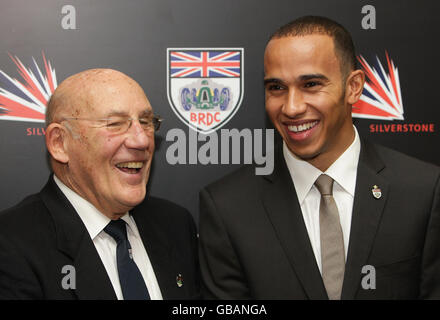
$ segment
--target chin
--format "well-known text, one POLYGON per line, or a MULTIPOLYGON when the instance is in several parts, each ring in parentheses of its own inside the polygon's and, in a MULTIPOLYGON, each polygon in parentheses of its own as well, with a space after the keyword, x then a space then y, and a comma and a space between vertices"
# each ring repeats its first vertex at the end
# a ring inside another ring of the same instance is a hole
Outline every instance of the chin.
POLYGON ((292 148, 292 147, 288 145, 289 150, 295 155, 299 158, 306 161, 314 158, 319 155, 319 152, 313 148, 315 150, 307 150, 307 148, 292 148))
POLYGON ((127 206, 132 208, 138 205, 144 200, 146 195, 146 191, 144 187, 143 190, 133 190, 130 192, 126 193, 124 197, 122 198, 120 202, 127 206))

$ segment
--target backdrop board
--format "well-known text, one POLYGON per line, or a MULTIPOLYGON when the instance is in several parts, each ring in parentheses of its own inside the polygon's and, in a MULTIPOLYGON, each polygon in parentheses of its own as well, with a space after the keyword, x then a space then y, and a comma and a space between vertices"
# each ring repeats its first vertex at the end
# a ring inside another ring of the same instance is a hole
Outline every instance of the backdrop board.
POLYGON ((70 75, 89 68, 114 68, 131 76, 144 88, 156 113, 166 119, 156 137, 157 147, 148 189, 151 194, 171 200, 189 209, 198 221, 198 192, 202 187, 239 167, 246 161, 246 152, 255 153, 253 149, 245 149, 269 138, 271 126, 264 111, 263 54, 268 37, 280 26, 302 15, 323 15, 338 21, 350 31, 354 39, 360 66, 366 71, 369 85, 353 112, 359 133, 371 140, 440 166, 439 127, 440 110, 437 99, 437 79, 440 69, 437 63, 440 33, 438 25, 439 5, 437 1, 419 0, 381 1, 341 0, 278 0, 266 1, 244 0, 131 0, 127 1, 111 0, 1 0, 0 5, 0 154, 0 210, 12 206, 29 194, 39 191, 46 181, 49 172, 44 144, 44 105, 56 85, 70 75), (220 145, 221 135, 233 129, 253 140, 249 143, 241 143, 239 161, 233 159, 234 146, 227 148, 220 145), (209 159, 200 155, 200 150, 208 140, 207 133, 218 138, 218 153, 209 153, 209 159), (176 157, 176 151, 186 149, 186 156, 176 157), (211 92, 211 105, 202 103, 211 92), (215 67, 205 68, 204 63, 213 63, 215 67), (230 149, 229 159, 221 155, 230 149), (192 95, 193 90, 207 95, 192 95))

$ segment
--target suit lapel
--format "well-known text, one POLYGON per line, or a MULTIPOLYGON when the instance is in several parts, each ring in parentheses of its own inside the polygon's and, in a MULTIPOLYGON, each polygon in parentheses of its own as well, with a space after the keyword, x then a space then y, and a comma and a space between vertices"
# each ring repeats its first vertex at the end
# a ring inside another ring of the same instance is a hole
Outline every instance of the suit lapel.
POLYGON ((176 284, 176 275, 173 266, 175 266, 172 249, 166 236, 161 232, 159 224, 154 219, 156 209, 151 207, 147 199, 145 205, 140 206, 131 211, 134 218, 151 263, 164 300, 181 298, 182 292, 176 284))
POLYGON ((379 225, 384 207, 386 202, 389 189, 388 182, 378 174, 385 167, 377 154, 373 146, 363 141, 362 142, 360 157, 358 167, 350 235, 349 245, 345 273, 342 294, 342 299, 354 299, 357 291, 360 286, 362 275, 361 271, 363 266, 366 265, 373 245, 377 229, 379 225), (381 190, 381 196, 378 200, 373 196, 372 189, 376 184, 381 190))
POLYGON ((263 205, 292 267, 303 287, 309 299, 327 299, 327 295, 322 280, 310 242, 294 186, 291 180, 282 152, 282 148, 277 148, 277 152, 275 162, 276 166, 272 175, 263 178, 267 180, 262 192, 263 194, 263 205))
POLYGON ((54 222, 56 233, 58 249, 69 257, 71 260, 76 272, 76 288, 75 293, 79 299, 116 299, 116 296, 104 266, 88 233, 83 223, 73 207, 55 183, 51 174, 48 182, 41 192, 40 195, 51 215, 54 222))
POLYGON ((84 231, 82 239, 79 243, 76 257, 74 259, 74 265, 76 266, 77 276, 77 286, 76 293, 79 299, 89 299, 112 300, 117 298, 110 280, 94 245, 90 238, 88 233, 84 231))

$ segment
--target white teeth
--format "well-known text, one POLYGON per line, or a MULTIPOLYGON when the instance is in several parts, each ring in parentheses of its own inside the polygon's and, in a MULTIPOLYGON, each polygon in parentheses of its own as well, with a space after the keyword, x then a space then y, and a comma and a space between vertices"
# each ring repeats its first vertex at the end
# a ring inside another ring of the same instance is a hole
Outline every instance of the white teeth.
POLYGON ((143 167, 143 162, 126 162, 122 163, 119 163, 115 165, 120 168, 124 168, 139 169, 143 167))
POLYGON ((296 126, 297 125, 292 125, 288 126, 288 130, 291 131, 296 132, 300 132, 311 129, 312 128, 319 122, 317 121, 313 121, 315 122, 311 122, 303 124, 296 126))

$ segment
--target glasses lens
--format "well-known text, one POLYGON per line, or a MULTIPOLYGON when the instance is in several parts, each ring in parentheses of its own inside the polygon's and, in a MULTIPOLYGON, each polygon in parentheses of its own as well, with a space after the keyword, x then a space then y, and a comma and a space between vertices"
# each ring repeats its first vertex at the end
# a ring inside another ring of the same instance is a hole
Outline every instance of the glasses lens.
MULTIPOLYGON (((127 132, 131 125, 134 119, 128 118, 120 118, 116 117, 112 118, 106 120, 106 126, 107 130, 111 132, 116 134, 123 133, 127 132)), ((144 131, 149 132, 154 129, 155 131, 159 130, 162 119, 156 116, 151 117, 141 118, 140 117, 139 122, 144 131)))
POLYGON ((114 133, 121 133, 127 131, 130 125, 130 121, 129 119, 119 118, 111 118, 107 120, 106 127, 108 130, 114 133))

